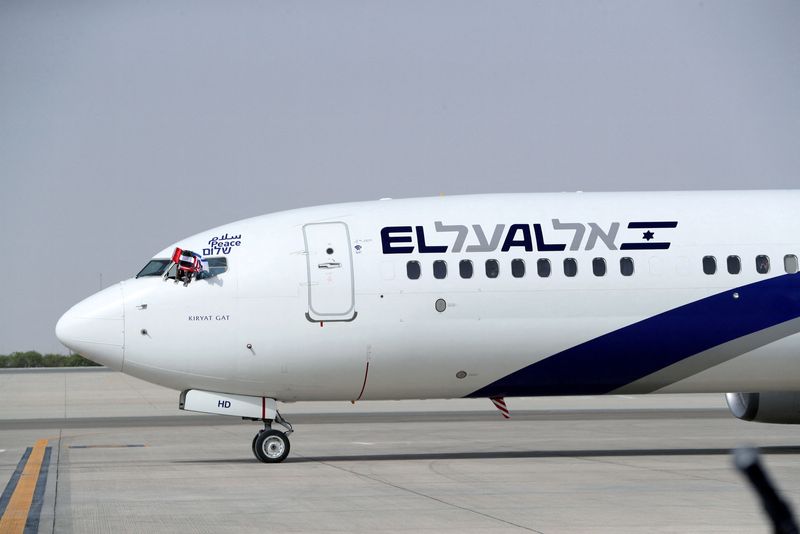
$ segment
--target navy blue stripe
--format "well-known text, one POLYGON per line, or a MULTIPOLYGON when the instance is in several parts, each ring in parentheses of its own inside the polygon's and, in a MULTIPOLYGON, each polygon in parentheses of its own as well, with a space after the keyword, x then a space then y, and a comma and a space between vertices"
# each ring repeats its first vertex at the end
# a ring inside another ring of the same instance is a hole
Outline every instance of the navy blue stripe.
POLYGON ((44 454, 43 459, 36 486, 34 491, 33 498, 24 529, 24 534, 37 534, 39 527, 39 521, 43 504, 51 453, 51 447, 46 447, 44 454))
POLYGON ((28 447, 24 453, 17 467, 6 486, 3 493, 0 497, 0 517, 2 517, 13 494, 26 463, 32 451, 32 448, 28 447))
POLYGON ((638 243, 622 243, 620 249, 623 250, 649 250, 658 249, 662 250, 667 249, 671 246, 669 242, 658 242, 642 243, 636 242, 638 243))
POLYGON ((677 221, 648 221, 643 222, 632 222, 628 223, 628 229, 640 229, 663 228, 673 228, 677 227, 678 223, 677 221))
POLYGON ((800 317, 800 274, 787 274, 726 291, 673 309, 575 346, 523 368, 472 393, 468 397, 574 395, 605 394, 691 356, 735 339, 800 317), (740 298, 732 298, 735 291, 740 298))

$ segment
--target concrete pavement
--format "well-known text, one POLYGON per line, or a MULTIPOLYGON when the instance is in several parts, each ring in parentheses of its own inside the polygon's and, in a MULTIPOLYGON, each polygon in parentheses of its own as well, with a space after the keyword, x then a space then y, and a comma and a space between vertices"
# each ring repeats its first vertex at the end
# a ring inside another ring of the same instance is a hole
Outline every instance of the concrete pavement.
POLYGON ((372 403, 297 403, 281 408, 295 427, 289 460, 276 466, 256 463, 249 446, 258 425, 222 417, 186 414, 177 410, 177 393, 112 372, 76 372, 0 373, 0 490, 7 487, 26 449, 45 438, 51 453, 41 500, 38 532, 492 532, 771 532, 755 496, 732 468, 728 449, 744 443, 763 447, 766 462, 788 499, 800 504, 800 450, 797 427, 743 423, 726 414, 721 395, 540 399, 508 399, 513 419, 505 422, 487 400, 427 401, 372 403))

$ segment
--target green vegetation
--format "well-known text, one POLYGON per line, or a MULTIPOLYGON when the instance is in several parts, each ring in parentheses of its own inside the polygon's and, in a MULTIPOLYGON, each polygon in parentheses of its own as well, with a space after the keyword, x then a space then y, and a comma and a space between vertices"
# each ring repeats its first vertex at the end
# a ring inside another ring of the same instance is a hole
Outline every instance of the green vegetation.
POLYGON ((45 367, 67 367, 96 366, 99 365, 77 354, 67 356, 60 354, 47 354, 43 355, 35 351, 28 351, 24 352, 15 352, 8 355, 0 355, 0 368, 22 368, 45 367))

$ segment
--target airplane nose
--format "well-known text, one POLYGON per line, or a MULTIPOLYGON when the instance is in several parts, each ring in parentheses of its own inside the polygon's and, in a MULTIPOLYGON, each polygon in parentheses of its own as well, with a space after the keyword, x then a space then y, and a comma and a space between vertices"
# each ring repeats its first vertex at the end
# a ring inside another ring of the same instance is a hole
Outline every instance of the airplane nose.
POLYGON ((124 308, 122 287, 120 283, 105 289, 83 300, 64 313, 57 323, 55 333, 60 342, 73 351, 95 362, 117 371, 122 370, 124 355, 124 308))

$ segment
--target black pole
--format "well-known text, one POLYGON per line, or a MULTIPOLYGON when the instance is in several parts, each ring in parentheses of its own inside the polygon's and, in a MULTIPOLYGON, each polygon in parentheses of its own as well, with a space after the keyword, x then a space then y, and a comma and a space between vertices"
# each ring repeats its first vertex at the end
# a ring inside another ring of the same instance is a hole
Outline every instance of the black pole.
POLYGON ((754 448, 739 448, 734 451, 734 463, 736 467, 749 481, 761 499, 763 507, 772 522, 775 534, 800 534, 790 506, 780 497, 761 464, 758 450, 754 448))

